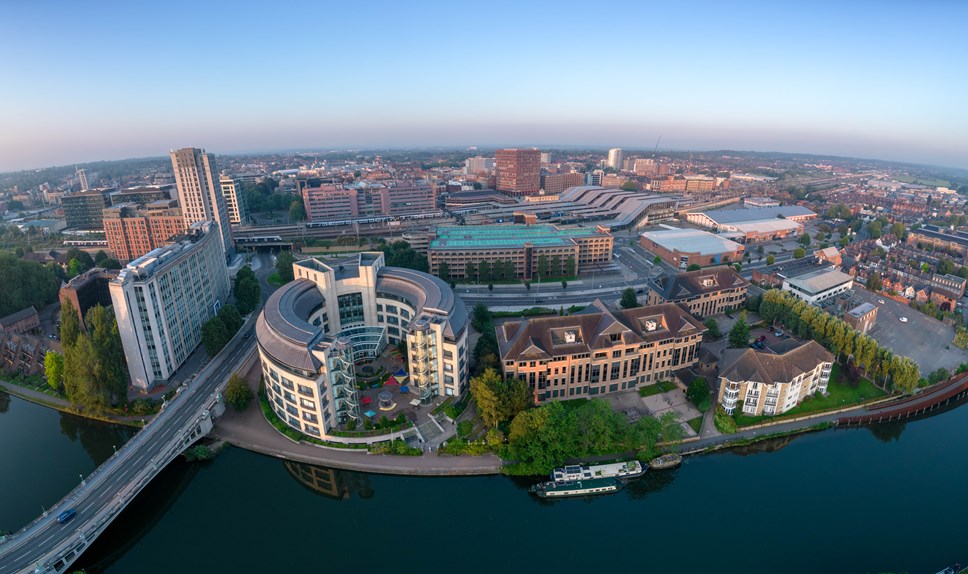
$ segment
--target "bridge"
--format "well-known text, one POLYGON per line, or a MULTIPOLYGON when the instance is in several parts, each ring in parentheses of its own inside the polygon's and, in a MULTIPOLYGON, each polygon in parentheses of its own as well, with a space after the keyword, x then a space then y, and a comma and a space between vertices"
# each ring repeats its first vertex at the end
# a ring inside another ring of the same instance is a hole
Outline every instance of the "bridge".
POLYGON ((0 544, 0 574, 20 574, 63 573, 166 465, 213 428, 213 419, 224 411, 221 393, 231 373, 255 357, 253 327, 257 313, 253 313, 243 327, 218 355, 186 386, 181 387, 173 399, 138 433, 90 475, 81 479, 81 483, 55 506, 0 544), (59 513, 71 507, 76 511, 75 519, 61 525, 56 518, 59 513))

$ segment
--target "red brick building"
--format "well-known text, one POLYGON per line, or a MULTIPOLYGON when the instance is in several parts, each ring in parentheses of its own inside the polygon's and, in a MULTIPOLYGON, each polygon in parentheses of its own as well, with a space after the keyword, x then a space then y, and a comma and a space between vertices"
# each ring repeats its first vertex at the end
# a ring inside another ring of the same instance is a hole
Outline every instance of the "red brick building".
POLYGON ((502 149, 495 152, 495 163, 497 174, 497 190, 513 196, 533 195, 539 193, 541 184, 540 177, 540 151, 536 149, 502 149))

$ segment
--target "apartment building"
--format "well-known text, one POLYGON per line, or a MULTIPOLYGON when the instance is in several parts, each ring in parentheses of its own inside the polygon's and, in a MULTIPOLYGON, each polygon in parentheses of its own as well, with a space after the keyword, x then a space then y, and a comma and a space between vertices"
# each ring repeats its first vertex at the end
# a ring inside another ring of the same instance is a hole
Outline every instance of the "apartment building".
POLYGON ((164 201, 172 199, 176 199, 172 194, 177 192, 171 184, 159 185, 128 188, 110 194, 111 205, 116 205, 132 203, 142 205, 144 205, 158 201, 164 201))
POLYGON ((700 318, 727 312, 745 306, 749 282, 744 279, 731 266, 717 266, 690 272, 663 275, 650 280, 649 284, 648 305, 664 303, 676 303, 681 305, 694 315, 700 318))
POLYGON ((128 264, 109 285, 109 288, 133 387, 147 393, 157 385, 167 383, 201 341, 201 325, 216 314, 229 295, 230 285, 222 239, 216 222, 202 221, 191 225, 186 234, 172 244, 152 251, 128 264))
POLYGON ((59 298, 63 311, 69 301, 77 314, 81 325, 84 325, 84 319, 89 309, 97 305, 107 307, 112 305, 111 293, 109 288, 110 282, 117 277, 120 271, 101 268, 93 268, 69 280, 60 287, 59 298))
POLYGON ((220 185, 219 174, 214 155, 198 148, 184 148, 170 153, 181 208, 186 228, 199 221, 216 221, 223 243, 223 249, 226 254, 232 253, 234 246, 227 207, 220 185))
POLYGON ((246 212, 241 180, 237 179, 233 176, 221 175, 219 179, 229 218, 229 222, 234 225, 239 225, 246 218, 246 212))
POLYGON ((151 203, 143 207, 135 204, 122 204, 103 209, 104 230, 109 249, 119 261, 124 262, 136 259, 157 248, 168 244, 171 237, 185 233, 185 224, 182 211, 177 205, 177 201, 171 199, 151 203))
POLYGON ((581 267, 610 262, 612 257, 613 237, 604 227, 559 228, 555 225, 491 225, 439 227, 431 237, 428 249, 428 257, 431 274, 439 275, 441 263, 446 263, 449 277, 456 279, 480 279, 481 262, 493 267, 494 263, 509 264, 513 267, 513 275, 503 278, 516 278, 530 280, 542 274, 544 269, 549 276, 565 276, 577 274, 581 267))
POLYGON ((698 361, 700 344, 705 327, 680 306, 670 303, 617 311, 613 311, 597 299, 583 311, 570 316, 535 318, 509 321, 495 327, 504 375, 527 381, 536 403, 575 398, 593 398, 650 385, 662 380, 669 380, 675 371, 693 366, 698 361))
POLYGON ((431 213, 437 210, 436 203, 437 195, 435 186, 424 180, 414 181, 398 181, 392 180, 378 183, 368 182, 356 182, 352 184, 326 184, 316 187, 303 187, 302 194, 308 220, 313 221, 334 221, 358 218, 397 216, 431 213))
POLYGON ((832 354, 813 340, 780 355, 753 349, 726 349, 720 362, 718 401, 729 415, 738 412, 750 416, 777 415, 794 408, 810 395, 826 392, 834 358, 832 354))

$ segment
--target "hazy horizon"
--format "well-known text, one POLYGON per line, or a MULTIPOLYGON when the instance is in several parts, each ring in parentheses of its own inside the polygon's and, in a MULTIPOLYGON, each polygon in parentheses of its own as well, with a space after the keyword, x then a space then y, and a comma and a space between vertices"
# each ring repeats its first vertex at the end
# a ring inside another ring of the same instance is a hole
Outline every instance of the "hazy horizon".
POLYGON ((762 2, 731 3, 693 2, 673 6, 615 2, 591 19, 583 3, 458 5, 429 2, 324 6, 302 2, 277 4, 269 14, 261 4, 97 5, 65 4, 52 11, 34 4, 6 6, 0 43, 6 57, 0 69, 8 87, 0 107, 0 172, 165 154, 169 149, 196 145, 217 153, 251 153, 271 149, 455 148, 534 144, 651 149, 661 134, 663 149, 698 150, 735 149, 865 158, 968 169, 968 117, 962 102, 968 80, 961 72, 968 47, 937 32, 937 22, 965 21, 968 4, 940 2, 816 3, 801 7, 762 2))

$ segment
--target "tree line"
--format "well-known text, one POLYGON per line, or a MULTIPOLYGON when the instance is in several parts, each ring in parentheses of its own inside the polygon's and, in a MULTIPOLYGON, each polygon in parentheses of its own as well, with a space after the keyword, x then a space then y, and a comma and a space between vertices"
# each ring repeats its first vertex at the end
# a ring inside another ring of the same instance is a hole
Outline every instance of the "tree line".
POLYGON ((778 321, 801 338, 812 338, 842 359, 853 360, 854 364, 860 366, 874 382, 880 381, 884 385, 890 384, 894 391, 910 394, 917 386, 920 379, 920 372, 916 363, 910 358, 895 354, 880 345, 872 338, 857 331, 845 322, 797 298, 788 292, 773 289, 764 293, 759 312, 761 319, 768 324, 778 321))
POLYGON ((514 378, 504 379, 499 372, 490 368, 471 380, 471 392, 482 420, 488 428, 486 443, 504 459, 511 462, 505 467, 505 473, 517 475, 537 475, 546 474, 569 459, 636 453, 641 460, 649 460, 658 454, 657 446, 660 441, 675 442, 682 439, 683 433, 680 422, 673 411, 656 418, 645 416, 631 425, 623 414, 613 411, 607 400, 602 399, 561 402, 557 401, 533 407, 532 392, 526 381, 514 378))
POLYGON ((0 317, 25 309, 31 306, 39 309, 57 300, 60 285, 60 281, 54 268, 56 264, 48 266, 36 262, 19 259, 10 253, 0 253, 0 317))
POLYGON ((233 291, 236 303, 223 305, 216 315, 203 323, 201 331, 202 343, 209 355, 214 356, 223 348, 241 328, 244 323, 243 316, 252 312, 258 305, 261 298, 261 287, 252 269, 248 265, 241 268, 235 277, 233 291))

